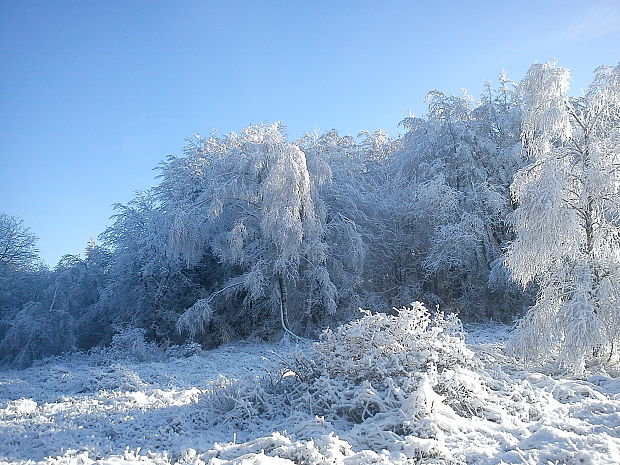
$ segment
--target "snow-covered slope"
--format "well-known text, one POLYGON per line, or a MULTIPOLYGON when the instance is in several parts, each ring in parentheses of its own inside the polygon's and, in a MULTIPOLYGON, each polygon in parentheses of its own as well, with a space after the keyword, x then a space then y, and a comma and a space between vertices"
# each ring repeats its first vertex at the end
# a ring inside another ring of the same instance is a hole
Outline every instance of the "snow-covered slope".
MULTIPOLYGON (((89 464, 168 463, 257 464, 402 464, 409 463, 620 464, 620 380, 598 375, 587 380, 561 379, 522 370, 500 352, 508 329, 501 326, 471 327, 467 342, 480 362, 482 385, 471 379, 471 391, 496 379, 497 385, 477 393, 485 415, 462 415, 421 376, 415 391, 394 410, 376 413, 372 421, 391 421, 379 415, 409 415, 413 424, 408 433, 396 431, 390 451, 382 442, 385 438, 360 437, 369 432, 350 422, 329 420, 329 415, 276 415, 272 412, 288 411, 284 404, 265 411, 249 402, 244 392, 265 380, 264 376, 279 361, 290 362, 299 357, 293 344, 233 344, 186 358, 173 358, 157 362, 118 361, 105 363, 99 358, 85 355, 57 358, 23 371, 0 372, 0 461, 11 463, 31 462, 89 464), (433 431, 427 438, 410 432, 433 431), (243 412, 242 418, 234 419, 235 412, 243 412)), ((279 400, 288 403, 286 392, 278 397, 260 399, 259 403, 279 400)))

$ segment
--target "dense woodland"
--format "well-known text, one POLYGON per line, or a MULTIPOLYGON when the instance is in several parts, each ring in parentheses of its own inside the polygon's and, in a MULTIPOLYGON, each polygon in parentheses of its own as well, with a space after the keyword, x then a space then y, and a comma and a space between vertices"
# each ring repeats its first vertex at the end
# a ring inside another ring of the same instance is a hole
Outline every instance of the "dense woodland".
POLYGON ((590 88, 580 97, 568 97, 569 72, 553 63, 533 65, 521 83, 514 83, 503 73, 479 98, 429 91, 427 115, 403 119, 404 135, 395 139, 380 131, 342 136, 336 130, 289 141, 282 123, 248 127, 239 133, 190 138, 181 157, 170 157, 159 166, 158 184, 117 208, 110 225, 96 241, 89 241, 83 256, 65 255, 52 270, 39 264, 35 236, 18 218, 0 214, 0 358, 6 366, 23 367, 42 357, 109 344, 115 334, 132 331, 163 346, 195 341, 207 347, 242 338, 316 337, 322 329, 359 317, 359 308, 382 312, 418 301, 469 320, 519 321, 510 346, 519 357, 562 364, 579 372, 590 357, 608 355, 620 346, 620 66, 597 68, 590 88))

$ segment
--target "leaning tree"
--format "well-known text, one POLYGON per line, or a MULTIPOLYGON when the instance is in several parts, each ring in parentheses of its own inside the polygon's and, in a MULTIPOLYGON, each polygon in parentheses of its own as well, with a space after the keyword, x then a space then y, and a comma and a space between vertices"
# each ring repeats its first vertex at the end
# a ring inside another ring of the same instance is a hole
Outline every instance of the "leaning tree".
POLYGON ((198 301, 181 316, 178 328, 193 334, 204 331, 217 314, 216 307, 219 300, 237 295, 248 318, 264 329, 278 320, 285 332, 291 333, 288 317, 287 295, 291 289, 308 289, 296 308, 302 308, 309 301, 321 300, 321 305, 308 309, 312 311, 321 308, 334 313, 336 292, 325 265, 327 249, 323 222, 315 207, 316 195, 304 152, 297 145, 287 142, 281 124, 274 125, 249 127, 239 134, 233 133, 224 137, 196 138, 187 148, 185 157, 171 159, 163 168, 163 179, 159 189, 164 209, 175 217, 170 236, 170 253, 184 258, 188 264, 196 262, 207 251, 216 255, 222 264, 227 265, 233 277, 221 283, 220 289, 198 301))

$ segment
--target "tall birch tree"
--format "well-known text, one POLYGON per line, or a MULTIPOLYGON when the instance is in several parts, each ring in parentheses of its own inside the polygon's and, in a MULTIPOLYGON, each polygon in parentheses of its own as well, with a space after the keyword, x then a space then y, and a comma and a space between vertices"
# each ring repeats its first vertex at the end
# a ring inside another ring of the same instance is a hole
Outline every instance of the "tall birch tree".
POLYGON ((507 262, 516 280, 525 286, 533 282, 539 286, 537 300, 520 323, 510 344, 517 354, 527 360, 556 361, 563 367, 576 373, 583 372, 586 362, 595 355, 616 351, 620 340, 620 67, 601 67, 596 70, 594 80, 585 94, 578 98, 568 98, 569 71, 552 63, 532 65, 519 88, 523 111, 522 141, 530 163, 518 172, 511 187, 513 196, 518 205, 511 219, 517 236, 508 251, 507 262))

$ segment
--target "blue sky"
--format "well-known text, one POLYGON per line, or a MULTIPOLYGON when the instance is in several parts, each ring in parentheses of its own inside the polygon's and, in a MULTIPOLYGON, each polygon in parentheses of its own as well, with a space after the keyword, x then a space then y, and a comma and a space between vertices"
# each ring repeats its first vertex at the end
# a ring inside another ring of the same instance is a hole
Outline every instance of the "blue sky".
POLYGON ((419 115, 425 112, 423 98, 434 87, 453 94, 466 87, 475 97, 481 93, 484 83, 505 69, 514 80, 521 79, 530 63, 558 59, 559 64, 573 70, 573 93, 587 86, 595 66, 620 62, 620 1, 553 1, 521 2, 475 1, 432 2, 412 1, 176 1, 136 0, 22 1, 0 0, 0 210, 21 217, 38 237, 42 258, 53 266, 64 253, 81 253, 90 235, 98 235, 108 224, 114 202, 128 202, 136 191, 155 184, 153 168, 169 154, 180 154, 186 137, 199 133, 238 131, 249 124, 283 120, 292 139, 307 131, 337 129, 346 135, 381 128, 397 135, 397 123, 411 111, 419 115))

